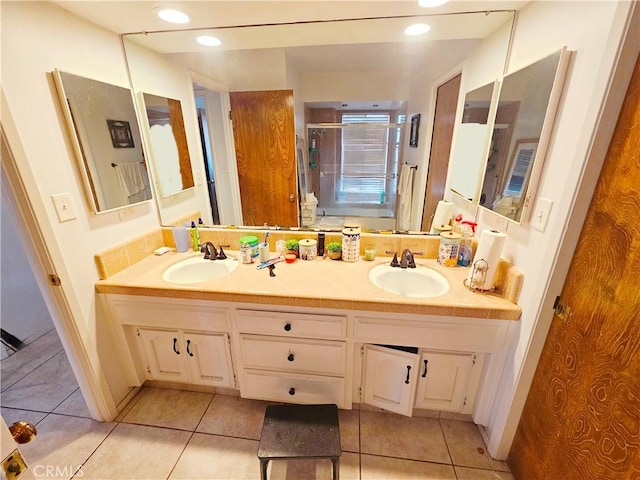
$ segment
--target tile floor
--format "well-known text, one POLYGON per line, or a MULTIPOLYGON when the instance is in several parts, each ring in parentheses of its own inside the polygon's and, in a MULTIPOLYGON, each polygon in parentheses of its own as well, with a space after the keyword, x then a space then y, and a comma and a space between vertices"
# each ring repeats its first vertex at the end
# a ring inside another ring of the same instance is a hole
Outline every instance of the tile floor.
MULTIPOLYGON (((28 420, 37 426, 38 434, 34 441, 20 447, 36 478, 127 479, 259 479, 259 464, 256 454, 266 402, 196 392, 144 387, 115 422, 97 422, 91 419, 58 339, 54 332, 41 338, 0 363, 2 376, 0 402, 6 424, 19 420, 28 420)), ((443 418, 411 418, 372 411, 340 410, 341 448, 340 476, 342 480, 418 479, 423 480, 513 480, 506 463, 489 458, 477 427, 471 423, 443 418)), ((269 478, 273 480, 331 479, 331 465, 328 460, 314 461, 270 461, 269 478)))

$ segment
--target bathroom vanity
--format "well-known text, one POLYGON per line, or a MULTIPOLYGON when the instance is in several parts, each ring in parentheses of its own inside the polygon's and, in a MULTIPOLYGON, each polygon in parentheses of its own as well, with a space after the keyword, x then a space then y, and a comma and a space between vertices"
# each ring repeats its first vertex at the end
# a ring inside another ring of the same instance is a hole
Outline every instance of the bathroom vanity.
POLYGON ((222 277, 194 284, 173 284, 162 279, 163 272, 173 264, 196 255, 192 252, 150 256, 95 285, 127 367, 124 375, 132 388, 149 380, 229 390, 246 398, 295 403, 334 403, 347 410, 355 404, 366 404, 410 416, 416 408, 470 414, 477 424, 486 424, 494 401, 512 331, 520 314, 520 307, 497 296, 471 292, 462 284, 468 269, 440 267, 435 260, 416 260, 419 266, 432 268, 445 276, 450 291, 435 298, 411 298, 381 290, 368 279, 368 271, 391 260, 380 256, 375 262, 336 262, 326 259, 277 264, 274 277, 252 265, 242 265, 222 277))

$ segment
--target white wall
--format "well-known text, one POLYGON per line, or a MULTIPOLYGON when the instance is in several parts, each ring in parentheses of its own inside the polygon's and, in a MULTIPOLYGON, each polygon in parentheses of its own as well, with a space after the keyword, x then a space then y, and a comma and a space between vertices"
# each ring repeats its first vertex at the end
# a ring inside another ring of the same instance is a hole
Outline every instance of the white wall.
POLYGON ((16 230, 15 222, 4 196, 3 190, 0 216, 1 222, 1 251, 0 255, 1 263, 1 287, 0 313, 2 328, 25 343, 29 343, 39 336, 53 328, 52 320, 27 259, 16 230))
POLYGON ((118 358, 108 358, 107 369, 99 357, 104 343, 96 320, 94 284, 98 277, 93 256, 99 251, 158 226, 158 214, 154 202, 148 202, 131 208, 130 215, 122 222, 116 210, 96 216, 90 213, 79 173, 69 143, 50 71, 58 69, 128 88, 129 84, 119 37, 81 20, 50 4, 30 2, 2 2, 2 86, 19 138, 8 138, 23 145, 26 159, 20 158, 18 167, 24 177, 33 178, 36 186, 28 194, 44 207, 38 213, 38 221, 49 226, 53 234, 47 241, 60 255, 61 263, 56 266, 76 322, 78 334, 89 354, 93 372, 96 377, 106 376, 116 402, 129 390, 117 374, 118 358), (68 192, 77 215, 76 220, 59 224, 50 195, 68 192))
MULTIPOLYGON (((522 376, 524 364, 532 348, 539 351, 541 344, 531 345, 535 328, 547 328, 553 311, 545 302, 546 288, 556 262, 555 255, 565 233, 565 228, 574 207, 574 200, 589 153, 592 137, 614 63, 628 9, 630 4, 605 1, 595 2, 533 2, 520 12, 513 42, 508 71, 517 70, 565 46, 574 51, 537 195, 552 200, 553 206, 547 228, 543 233, 524 225, 509 224, 503 256, 511 259, 524 273, 524 286, 519 300, 523 313, 518 325, 517 336, 507 369, 501 381, 500 397, 494 406, 492 418, 487 430, 489 437, 488 447, 491 454, 503 459, 508 452, 529 386, 531 378, 522 376), (547 322, 545 327, 539 326, 538 322, 547 322)), ((481 210, 479 217, 480 229, 500 226, 493 213, 481 210)), ((571 257, 557 260, 567 264, 571 257)))

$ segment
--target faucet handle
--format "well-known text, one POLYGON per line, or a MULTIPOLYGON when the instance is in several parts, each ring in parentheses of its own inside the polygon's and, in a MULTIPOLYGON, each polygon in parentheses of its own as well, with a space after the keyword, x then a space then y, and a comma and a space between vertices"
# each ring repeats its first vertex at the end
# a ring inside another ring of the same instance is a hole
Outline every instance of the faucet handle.
POLYGON ((391 267, 399 267, 400 265, 400 264, 397 258, 397 252, 394 252, 394 255, 392 260, 390 264, 391 267))
POLYGON ((219 260, 223 260, 227 258, 227 257, 223 249, 223 245, 219 245, 219 250, 216 258, 219 260))

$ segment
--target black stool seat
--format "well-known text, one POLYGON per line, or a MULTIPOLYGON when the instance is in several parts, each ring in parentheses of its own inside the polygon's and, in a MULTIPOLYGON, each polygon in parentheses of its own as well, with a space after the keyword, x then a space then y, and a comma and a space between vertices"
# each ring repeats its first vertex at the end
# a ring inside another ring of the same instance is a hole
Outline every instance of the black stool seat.
POLYGON ((337 480, 339 476, 339 458, 341 454, 341 448, 338 417, 338 410, 336 404, 318 405, 288 405, 273 405, 267 406, 257 455, 260 461, 261 469, 261 480, 267 480, 267 468, 269 460, 290 459, 316 459, 325 458, 332 460, 333 479, 337 480))

